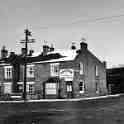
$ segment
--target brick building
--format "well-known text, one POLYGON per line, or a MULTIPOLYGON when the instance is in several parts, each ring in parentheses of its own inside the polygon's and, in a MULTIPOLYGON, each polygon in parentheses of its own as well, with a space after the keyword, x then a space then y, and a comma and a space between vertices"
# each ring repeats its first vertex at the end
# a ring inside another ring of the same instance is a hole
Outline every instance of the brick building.
POLYGON ((109 94, 113 94, 124 93, 124 67, 113 67, 115 68, 111 68, 107 69, 107 85, 109 94))
MULTIPOLYGON (((37 55, 34 56, 34 53, 30 51, 30 53, 28 57, 27 58, 27 93, 29 98, 62 98, 73 98, 82 97, 93 96, 104 95, 107 93, 106 82, 106 69, 105 62, 102 62, 88 50, 87 45, 86 43, 82 42, 80 44, 80 49, 77 50, 75 46, 73 45, 70 50, 60 50, 56 51, 53 47, 49 47, 48 45, 44 45, 43 47, 43 51, 41 54, 37 55)), ((24 65, 23 54, 19 55, 12 54, 10 57, 5 57, 1 61, 0 68, 0 72, 5 74, 4 75, 0 77, 1 82, 4 86, 4 92, 9 91, 9 93, 16 92, 23 92, 23 75, 24 65), (5 75, 9 75, 10 76, 9 80, 5 80, 5 75), (9 83, 10 85, 5 86, 6 83, 9 83), (7 90, 8 86, 10 90, 7 90)), ((22 54, 24 51, 24 49, 22 49, 22 54)))
MULTIPOLYGON (((19 55, 17 55, 13 52, 11 52, 9 56, 7 53, 7 50, 5 50, 5 46, 1 51, 0 69, 0 91, 1 95, 5 94, 9 94, 14 95, 12 94, 18 93, 22 94, 23 90, 24 73, 24 59, 23 55, 24 53, 24 49, 22 49, 22 53, 19 55)), ((34 72, 34 65, 33 65, 29 63, 27 66, 27 95, 29 98, 33 96, 34 94, 34 85, 33 87, 35 81, 34 72)))

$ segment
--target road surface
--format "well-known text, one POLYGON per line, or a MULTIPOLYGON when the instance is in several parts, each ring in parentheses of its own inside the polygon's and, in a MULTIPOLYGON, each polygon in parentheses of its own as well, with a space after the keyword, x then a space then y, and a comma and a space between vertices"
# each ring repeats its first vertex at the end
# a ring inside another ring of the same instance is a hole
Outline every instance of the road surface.
MULTIPOLYGON (((74 105, 74 107, 69 107, 69 110, 65 103, 64 106, 66 107, 58 108, 48 108, 47 110, 47 105, 45 110, 44 108, 42 112, 40 112, 36 111, 32 112, 18 114, 9 117, 4 120, 4 124, 124 124, 124 97, 121 98, 115 101, 111 100, 109 100, 106 102, 105 103, 103 99, 102 102, 97 103, 97 105, 94 101, 92 104, 89 104, 87 100, 85 103, 74 105)), ((73 106, 73 103, 71 103, 70 106, 73 106)), ((60 102, 59 104, 61 104, 60 102)))

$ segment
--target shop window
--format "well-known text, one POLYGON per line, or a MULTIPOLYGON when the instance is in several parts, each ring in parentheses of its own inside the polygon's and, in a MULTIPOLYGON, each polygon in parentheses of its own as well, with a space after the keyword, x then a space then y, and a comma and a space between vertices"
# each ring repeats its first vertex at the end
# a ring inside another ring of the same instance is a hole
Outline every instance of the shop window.
POLYGON ((67 92, 72 92, 72 85, 71 84, 67 84, 67 92))
POLYGON ((83 75, 84 75, 85 67, 84 68, 84 63, 80 62, 80 74, 83 75))
POLYGON ((12 83, 10 82, 6 83, 4 83, 4 94, 11 94, 12 92, 12 83))
POLYGON ((79 84, 79 88, 80 92, 79 90, 80 93, 84 93, 85 88, 84 83, 85 82, 80 82, 79 84))
POLYGON ((49 95, 56 95, 57 91, 56 93, 57 84, 55 83, 46 83, 45 88, 46 94, 49 95))
POLYGON ((34 78, 34 65, 28 65, 27 68, 27 77, 32 78, 34 78))
POLYGON ((12 77, 12 66, 5 66, 4 69, 5 75, 5 79, 11 79, 12 77))
POLYGON ((95 76, 99 76, 98 70, 98 66, 96 64, 95 69, 95 76))
MULTIPOLYGON (((34 94, 35 89, 34 88, 34 82, 27 82, 26 87, 26 88, 27 93, 31 94, 29 95, 34 94)), ((23 92, 24 86, 24 82, 18 82, 17 85, 18 83, 17 87, 18 85, 18 92, 21 92, 19 93, 23 92)))
POLYGON ((50 68, 51 76, 59 76, 59 63, 52 63, 51 65, 50 63, 50 68))

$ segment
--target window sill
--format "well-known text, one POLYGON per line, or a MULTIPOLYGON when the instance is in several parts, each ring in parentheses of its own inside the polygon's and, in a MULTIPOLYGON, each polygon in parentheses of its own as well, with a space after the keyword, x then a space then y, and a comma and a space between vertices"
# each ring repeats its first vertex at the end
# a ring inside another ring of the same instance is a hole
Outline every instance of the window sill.
POLYGON ((80 94, 84 94, 84 91, 80 91, 80 94))

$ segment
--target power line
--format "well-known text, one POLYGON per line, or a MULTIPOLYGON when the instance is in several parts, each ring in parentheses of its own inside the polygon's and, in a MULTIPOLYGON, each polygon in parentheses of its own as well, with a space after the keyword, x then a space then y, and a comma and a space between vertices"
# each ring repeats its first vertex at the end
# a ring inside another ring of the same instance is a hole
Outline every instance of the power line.
POLYGON ((93 23, 100 22, 104 23, 104 21, 109 21, 107 20, 113 21, 113 19, 118 19, 122 17, 124 17, 124 14, 120 14, 118 15, 106 16, 102 17, 98 17, 91 19, 82 19, 84 18, 78 19, 74 19, 76 20, 69 23, 57 24, 51 24, 48 26, 40 26, 39 29, 46 30, 50 29, 51 28, 56 28, 64 27, 68 26, 66 27, 74 25, 81 23, 86 23, 84 24, 89 23, 93 23))
POLYGON ((102 17, 98 17, 94 19, 90 19, 86 20, 82 19, 75 21, 72 22, 72 24, 74 24, 82 22, 82 23, 85 22, 89 22, 87 23, 91 22, 95 22, 100 21, 109 20, 117 18, 124 17, 124 14, 120 14, 120 15, 106 16, 102 17))
POLYGON ((24 62, 24 78, 23 91, 23 99, 26 100, 27 98, 27 93, 26 89, 27 81, 27 62, 28 48, 28 44, 30 43, 34 43, 35 41, 35 39, 29 39, 29 36, 31 36, 31 32, 27 29, 26 28, 24 32, 25 34, 25 38, 23 41, 22 39, 20 43, 24 43, 25 45, 25 49, 24 62))

